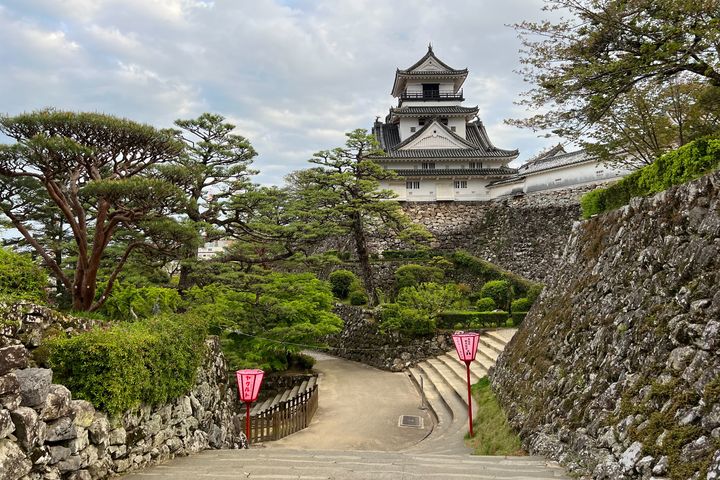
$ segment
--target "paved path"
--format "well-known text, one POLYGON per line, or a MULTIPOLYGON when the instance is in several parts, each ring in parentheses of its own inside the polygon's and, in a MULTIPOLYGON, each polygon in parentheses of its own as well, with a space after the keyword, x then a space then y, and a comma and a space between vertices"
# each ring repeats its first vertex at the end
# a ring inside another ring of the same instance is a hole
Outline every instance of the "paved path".
POLYGON ((531 457, 482 457, 470 455, 462 440, 464 426, 449 430, 445 428, 429 442, 421 442, 432 432, 434 422, 428 410, 421 410, 419 396, 413 383, 406 374, 385 372, 362 364, 321 354, 312 354, 318 358, 316 368, 320 373, 320 397, 318 410, 309 428, 278 441, 252 446, 250 450, 206 451, 190 457, 174 459, 166 464, 146 469, 123 477, 124 480, 172 479, 177 480, 222 479, 228 478, 278 480, 284 479, 327 480, 510 479, 523 480, 538 479, 567 479, 562 470, 541 458, 531 457), (399 415, 417 415, 423 419, 424 429, 398 427, 399 415))

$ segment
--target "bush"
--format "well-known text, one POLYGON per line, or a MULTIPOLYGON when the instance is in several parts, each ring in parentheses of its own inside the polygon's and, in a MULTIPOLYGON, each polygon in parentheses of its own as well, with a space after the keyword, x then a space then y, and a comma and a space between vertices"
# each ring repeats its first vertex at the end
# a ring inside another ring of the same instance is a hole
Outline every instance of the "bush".
POLYGON ((511 312, 528 312, 533 303, 527 298, 520 298, 515 300, 511 304, 511 312))
POLYGON ((288 363, 289 367, 294 369, 307 371, 310 370, 314 367, 316 360, 311 356, 306 354, 300 353, 294 353, 290 352, 292 353, 288 353, 288 363))
POLYGON ((474 321, 471 325, 471 328, 498 327, 504 327, 509 317, 508 311, 496 311, 494 312, 476 312, 476 317, 474 321))
POLYGON ((72 391, 73 397, 90 401, 98 408, 111 414, 117 414, 145 403, 153 405, 164 403, 185 394, 194 386, 196 372, 203 359, 207 329, 205 323, 189 315, 157 317, 142 321, 117 324, 109 329, 99 328, 67 338, 56 338, 49 341, 49 363, 54 372, 56 381, 65 385, 72 391))
POLYGON ((528 289, 526 297, 530 300, 531 304, 534 304, 537 299, 540 295, 544 287, 544 285, 540 284, 535 284, 529 289, 528 289))
POLYGON ((527 315, 528 312, 517 311, 513 311, 511 315, 513 326, 519 326, 524 320, 527 315))
POLYGON ((436 326, 435 321, 427 314, 417 309, 405 307, 401 305, 393 303, 394 304, 383 304, 378 315, 380 320, 379 329, 381 333, 398 332, 418 336, 424 336, 429 335, 435 332, 436 326))
POLYGON ((46 298, 45 289, 49 283, 46 274, 40 267, 35 264, 29 256, 16 253, 6 249, 0 248, 0 297, 9 297, 14 299, 40 301, 44 301, 46 298))
POLYGON ((348 270, 337 270, 330 273, 329 280, 333 294, 340 299, 347 299, 353 284, 354 283, 359 281, 358 277, 352 272, 348 270))
POLYGON ((129 320, 144 319, 156 315, 176 312, 183 301, 176 289, 151 286, 141 287, 116 283, 110 296, 102 308, 102 313, 109 318, 121 320, 129 320))
POLYGON ((474 323, 475 323, 479 312, 473 311, 446 311, 438 314, 437 325, 440 328, 444 328, 448 329, 452 328, 457 329, 467 328, 474 323))
POLYGON ((400 267, 396 270, 395 275, 396 288, 399 290, 406 287, 413 287, 423 283, 434 283, 442 281, 445 277, 445 273, 441 268, 435 267, 412 264, 408 264, 400 267))
POLYGON ((368 296, 362 291, 356 290, 349 293, 349 300, 350 304, 355 306, 364 305, 368 303, 368 296))
POLYGON ((383 259, 429 259, 438 254, 436 252, 429 250, 386 250, 382 252, 383 259))
POLYGON ((701 138, 659 157, 654 163, 636 171, 609 187, 594 190, 584 195, 581 199, 582 214, 584 218, 618 208, 627 204, 633 197, 650 195, 699 177, 717 168, 720 164, 720 139, 714 138, 701 138))
POLYGON ((481 297, 487 297, 492 298, 498 308, 508 308, 512 292, 512 288, 510 282, 503 280, 494 280, 486 283, 483 286, 480 291, 481 297))
POLYGON ((505 270, 491 263, 476 257, 462 250, 458 250, 453 253, 450 258, 455 266, 465 270, 482 281, 487 282, 493 280, 504 280, 509 282, 518 294, 523 294, 536 284, 520 276, 505 270))
POLYGON ((497 307, 496 303, 494 299, 490 297, 482 297, 476 302, 476 306, 477 310, 483 312, 492 311, 496 309, 497 307))

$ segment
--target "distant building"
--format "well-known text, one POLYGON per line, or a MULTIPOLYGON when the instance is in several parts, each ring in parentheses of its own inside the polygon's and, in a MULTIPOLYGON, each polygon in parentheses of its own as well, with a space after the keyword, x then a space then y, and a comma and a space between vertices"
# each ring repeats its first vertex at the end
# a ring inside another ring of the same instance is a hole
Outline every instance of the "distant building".
POLYGON ((397 173, 397 179, 380 183, 381 187, 395 192, 399 201, 484 201, 507 195, 557 188, 620 177, 626 174, 628 170, 605 167, 583 151, 566 153, 560 145, 515 169, 507 165, 519 155, 517 148, 513 150, 498 148, 492 143, 484 126, 478 116, 478 107, 463 107, 464 97, 462 86, 468 75, 468 69, 454 69, 440 60, 429 46, 426 54, 410 68, 396 71, 392 94, 398 101, 397 107, 392 107, 383 122, 378 117, 371 130, 384 151, 384 156, 370 157, 378 164, 397 173))
POLYGON ((198 259, 203 260, 209 259, 224 253, 228 247, 232 244, 234 240, 230 239, 220 239, 206 243, 198 249, 198 259))

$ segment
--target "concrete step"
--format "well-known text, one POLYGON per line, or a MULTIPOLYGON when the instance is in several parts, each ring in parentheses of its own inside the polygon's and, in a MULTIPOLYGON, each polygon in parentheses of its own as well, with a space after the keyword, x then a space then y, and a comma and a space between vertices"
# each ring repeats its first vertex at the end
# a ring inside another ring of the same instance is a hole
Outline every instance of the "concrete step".
POLYGON ((252 448, 248 450, 209 450, 189 457, 177 458, 165 464, 125 476, 125 480, 156 479, 195 480, 199 478, 237 478, 292 479, 403 480, 428 479, 439 480, 453 479, 482 480, 498 479, 515 480, 548 480, 569 479, 561 468, 554 463, 537 457, 496 457, 460 455, 426 454, 407 452, 343 451, 303 451, 297 450, 252 448))
POLYGON ((504 345, 508 343, 517 331, 517 329, 513 328, 507 329, 499 329, 490 331, 486 331, 485 334, 489 337, 504 345))
POLYGON ((304 380, 300 385, 298 392, 300 394, 305 393, 307 390, 308 382, 309 384, 308 380, 304 380))
MULTIPOLYGON (((466 367, 464 363, 455 358, 447 354, 436 357, 435 358, 443 363, 451 369, 458 377, 464 381, 466 381, 466 367)), ((474 384, 483 376, 477 374, 479 368, 471 363, 470 367, 470 381, 474 384)))
POLYGON ((313 388, 317 382, 318 377, 314 376, 309 379, 307 389, 309 390, 313 388))
MULTIPOLYGON (((466 380, 455 373, 452 369, 436 358, 427 359, 428 364, 435 368, 446 384, 453 389, 459 399, 467 406, 467 387, 466 380)), ((473 401, 473 410, 476 406, 473 401)))
POLYGON ((482 350, 490 355, 493 360, 496 360, 497 358, 502 352, 504 348, 505 344, 498 341, 486 335, 481 335, 479 339, 478 350, 482 350))

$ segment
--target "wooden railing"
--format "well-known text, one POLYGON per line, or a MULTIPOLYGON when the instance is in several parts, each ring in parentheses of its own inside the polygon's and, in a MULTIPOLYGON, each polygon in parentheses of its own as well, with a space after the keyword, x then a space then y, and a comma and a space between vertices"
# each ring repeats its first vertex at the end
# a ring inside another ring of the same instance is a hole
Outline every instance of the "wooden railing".
POLYGON ((317 409, 319 392, 317 383, 310 389, 272 407, 251 416, 251 435, 250 442, 277 440, 303 429, 309 425, 317 409))

